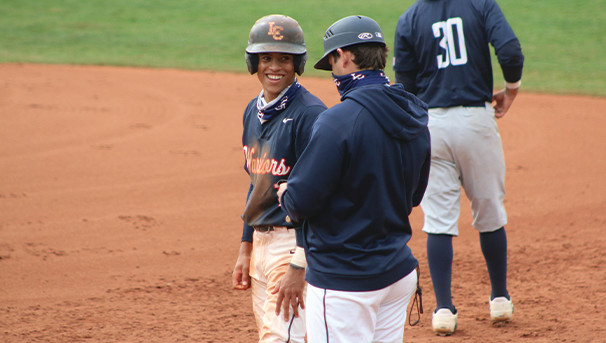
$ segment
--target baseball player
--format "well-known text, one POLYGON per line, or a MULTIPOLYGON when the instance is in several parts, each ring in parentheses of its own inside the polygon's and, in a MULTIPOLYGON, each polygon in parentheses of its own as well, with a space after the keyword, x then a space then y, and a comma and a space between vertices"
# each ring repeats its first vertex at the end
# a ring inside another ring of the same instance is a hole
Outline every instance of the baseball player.
MULTIPOLYGON (((313 122, 326 107, 319 99, 307 91, 298 81, 295 74, 303 74, 307 55, 303 32, 298 22, 292 18, 281 15, 271 15, 258 19, 251 29, 245 55, 249 73, 256 74, 262 87, 261 93, 250 101, 244 112, 242 141, 245 159, 244 169, 250 176, 251 181, 243 214, 244 226, 239 254, 232 276, 233 288, 240 290, 252 288, 253 309, 259 332, 259 342, 304 342, 305 330, 305 315, 295 306, 292 316, 285 322, 275 315, 277 288, 296 250, 296 239, 294 225, 280 208, 274 187, 280 180, 287 179, 295 163, 308 143, 313 122)), ((303 280, 295 285, 296 291, 303 295, 305 284, 303 280)), ((305 252, 299 247, 299 256, 305 252)))
POLYGON ((422 204, 425 221, 423 231, 427 233, 427 255, 437 306, 432 318, 432 329, 439 335, 453 334, 457 328, 458 312, 451 299, 451 277, 453 256, 452 237, 459 235, 458 226, 461 186, 471 202, 474 227, 478 232, 492 287, 489 299, 489 310, 492 322, 510 321, 513 314, 513 304, 507 288, 507 240, 504 225, 508 222, 503 202, 505 193, 504 186, 505 166, 503 149, 496 121, 505 115, 516 96, 520 85, 524 59, 519 42, 495 0, 418 0, 399 19, 395 32, 394 68, 397 82, 402 83, 407 90, 415 94, 429 106, 429 126, 431 133, 432 159, 429 183, 422 204), (506 83, 504 88, 493 95, 493 78, 489 43, 494 47, 506 83))
POLYGON ((425 104, 398 85, 391 86, 383 71, 386 61, 387 49, 380 26, 372 19, 362 16, 349 16, 338 21, 328 28, 324 37, 324 56, 314 65, 316 69, 331 70, 342 102, 321 114, 315 124, 309 144, 293 169, 287 183, 282 183, 278 191, 282 206, 291 218, 298 221, 303 220, 304 246, 308 263, 306 277, 308 283, 306 305, 308 342, 402 342, 407 306, 417 287, 416 259, 407 245, 412 233, 408 215, 420 202, 426 186, 430 163, 430 142, 425 104))

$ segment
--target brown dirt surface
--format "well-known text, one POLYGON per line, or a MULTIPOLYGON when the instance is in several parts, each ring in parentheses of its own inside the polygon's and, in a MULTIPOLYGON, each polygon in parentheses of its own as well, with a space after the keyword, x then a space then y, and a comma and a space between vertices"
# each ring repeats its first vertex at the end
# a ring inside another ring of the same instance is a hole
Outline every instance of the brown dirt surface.
MULTIPOLYGON (((248 185, 241 148, 241 115, 246 104, 260 89, 256 76, 212 72, 129 68, 3 64, 0 73, 0 342, 255 342, 256 334, 249 292, 232 291, 230 277, 239 246, 241 231, 241 214, 248 185)), ((606 342, 606 234, 606 98, 529 94, 522 90, 509 113, 499 121, 507 162, 506 201, 509 217, 509 288, 515 304, 514 320, 503 327, 493 327, 488 320, 487 301, 490 289, 477 234, 471 227, 467 200, 463 200, 460 237, 454 240, 453 300, 460 311, 459 329, 454 336, 440 338, 431 333, 431 315, 435 302, 427 268, 421 209, 414 210, 412 217, 415 231, 410 245, 420 262, 425 311, 417 327, 406 326, 405 342, 606 342)), ((339 101, 334 85, 329 79, 300 78, 301 83, 331 106, 339 101)))

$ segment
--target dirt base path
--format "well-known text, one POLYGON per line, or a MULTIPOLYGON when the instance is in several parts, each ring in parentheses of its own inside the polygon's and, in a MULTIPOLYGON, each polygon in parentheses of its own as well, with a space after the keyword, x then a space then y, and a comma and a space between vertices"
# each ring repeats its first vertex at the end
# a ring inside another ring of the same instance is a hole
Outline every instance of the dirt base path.
MULTIPOLYGON (((241 230, 241 212, 248 183, 244 170, 240 139, 242 108, 260 91, 256 76, 171 70, 7 64, 0 67, 0 342, 255 342, 256 334, 249 293, 231 290, 230 276, 238 249, 241 230)), ((460 313, 459 329, 453 337, 437 338, 431 332, 431 312, 435 304, 427 268, 421 209, 413 212, 414 235, 410 246, 421 262, 425 312, 418 326, 406 327, 405 342, 606 342, 606 190, 606 98, 540 95, 521 92, 509 114, 499 121, 507 160, 506 201, 509 217, 509 288, 515 304, 515 320, 502 328, 490 326, 486 301, 490 290, 477 234, 470 226, 471 219, 466 200, 461 220, 461 236, 455 239, 453 296, 460 313)), ((331 106, 339 101, 332 81, 302 77, 301 83, 331 106)))

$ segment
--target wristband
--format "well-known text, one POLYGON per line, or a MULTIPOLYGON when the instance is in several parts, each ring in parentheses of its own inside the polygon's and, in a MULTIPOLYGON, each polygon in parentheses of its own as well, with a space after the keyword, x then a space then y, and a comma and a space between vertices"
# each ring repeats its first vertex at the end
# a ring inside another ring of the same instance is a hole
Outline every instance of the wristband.
POLYGON ((293 268, 298 269, 302 269, 306 268, 307 264, 304 248, 297 246, 290 262, 290 264, 293 268))
POLYGON ((519 88, 521 84, 521 80, 518 81, 514 83, 506 82, 505 81, 505 85, 506 89, 517 89, 519 88))

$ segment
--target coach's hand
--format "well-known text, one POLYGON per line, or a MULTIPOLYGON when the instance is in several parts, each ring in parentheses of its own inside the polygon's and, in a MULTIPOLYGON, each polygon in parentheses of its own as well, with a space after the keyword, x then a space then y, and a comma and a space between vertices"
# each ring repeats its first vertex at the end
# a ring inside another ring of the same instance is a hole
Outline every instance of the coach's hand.
POLYGON ((305 309, 304 299, 305 279, 305 269, 296 269, 291 266, 289 266, 286 273, 278 283, 272 292, 274 294, 278 293, 278 297, 276 307, 276 316, 280 315, 281 309, 283 310, 284 320, 289 321, 289 307, 292 307, 294 316, 299 317, 298 307, 305 309))
POLYGON ((279 202, 280 206, 282 206, 281 201, 283 193, 287 190, 287 184, 286 182, 282 182, 277 185, 277 195, 279 202))
POLYGON ((237 261, 232 274, 232 284, 234 289, 239 290, 245 290, 251 287, 249 272, 250 268, 250 263, 252 248, 252 243, 250 242, 242 241, 241 244, 237 261))

